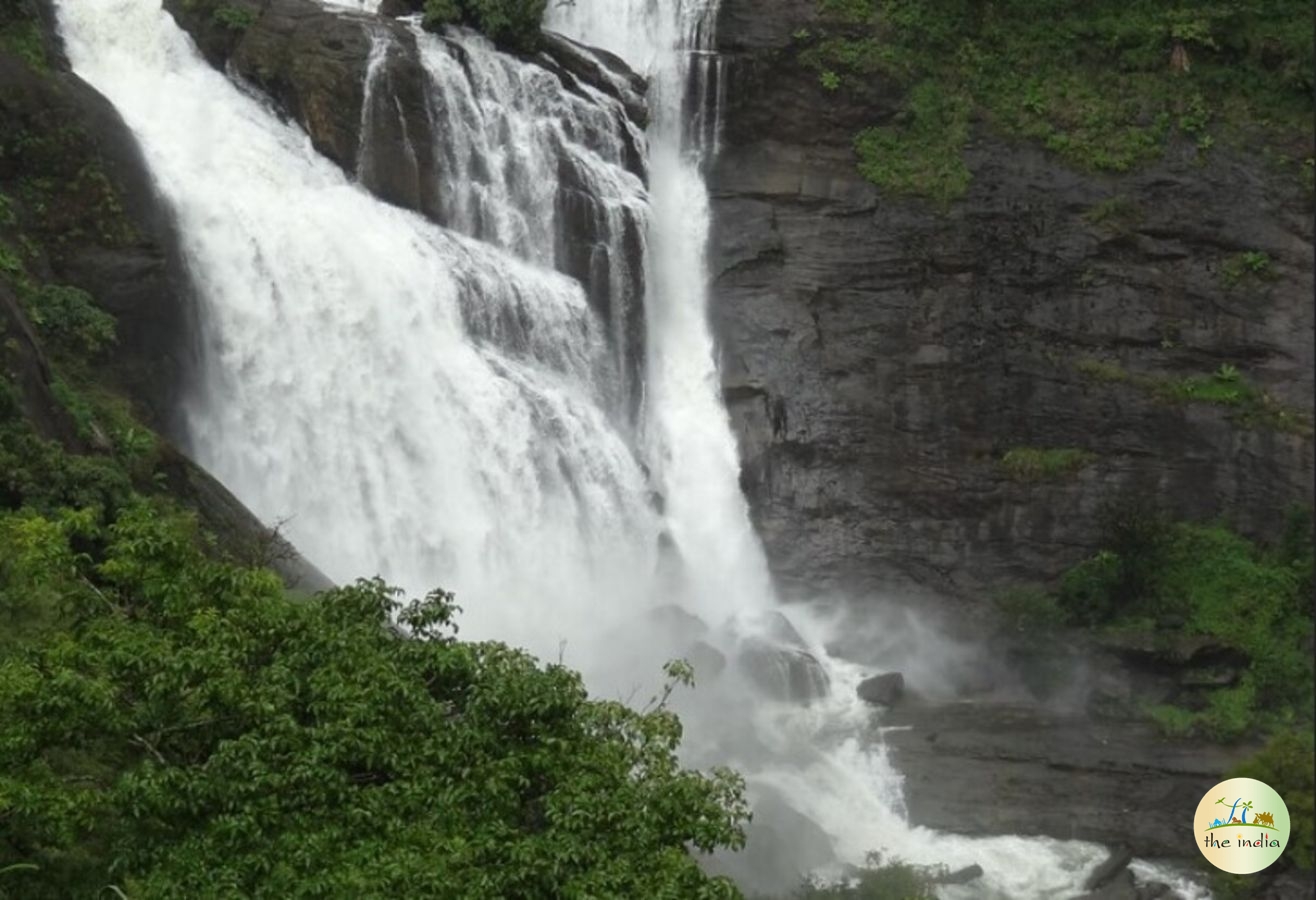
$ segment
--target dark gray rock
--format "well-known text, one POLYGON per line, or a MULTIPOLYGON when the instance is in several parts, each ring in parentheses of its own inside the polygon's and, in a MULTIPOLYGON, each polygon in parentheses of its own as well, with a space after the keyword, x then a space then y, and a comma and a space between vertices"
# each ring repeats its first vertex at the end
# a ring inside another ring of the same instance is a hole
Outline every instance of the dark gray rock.
POLYGON ((378 9, 379 16, 400 17, 414 14, 421 11, 424 4, 418 0, 382 0, 378 9))
POLYGON ((791 34, 816 25, 813 0, 725 0, 717 33, 729 64, 723 153, 711 171, 713 311, 722 345, 728 403, 744 459, 743 483, 781 585, 804 596, 831 590, 862 598, 913 582, 954 597, 984 599, 1004 583, 1045 581, 1093 551, 1098 538, 1097 509, 1127 491, 1146 492, 1182 518, 1211 518, 1223 513, 1247 535, 1272 536, 1283 526, 1278 510, 1311 497, 1314 468, 1310 436, 1247 426, 1227 406, 1168 404, 1137 385, 1096 380, 1075 368, 1086 357, 1117 364, 1127 371, 1178 380, 1234 364, 1248 380, 1294 408, 1308 409, 1313 388, 1312 216, 1298 185, 1254 158, 1214 150, 1200 165, 1192 148, 1176 148, 1144 171, 1118 176, 1075 174, 1042 149, 1001 139, 979 126, 965 153, 974 180, 967 196, 945 212, 921 201, 884 194, 858 176, 850 143, 861 128, 888 121, 902 100, 900 89, 876 76, 858 94, 826 91, 796 57, 791 34), (1063 479, 1023 482, 998 464, 1013 447, 1076 447, 1095 454, 1094 462, 1063 479), (1225 258, 1245 250, 1263 251, 1274 261, 1275 281, 1230 290, 1219 272, 1225 258), (1119 235, 1084 218, 1093 205, 1123 195, 1143 211, 1141 223, 1119 235))
MULTIPOLYGON (((593 86, 619 101, 632 121, 641 128, 646 128, 650 117, 645 97, 648 85, 645 80, 631 69, 624 60, 599 48, 590 48, 555 32, 547 31, 543 33, 542 54, 550 64, 586 84, 593 86)), ((564 86, 573 87, 569 79, 563 78, 564 86)))
POLYGON ((809 872, 834 862, 835 856, 831 839, 815 821, 793 809, 775 790, 759 788, 752 798, 753 819, 746 829, 746 847, 738 853, 720 852, 701 861, 702 867, 712 874, 726 875, 734 879, 739 887, 751 895, 780 896, 782 890, 796 887, 809 872))
POLYGON ((725 670, 727 663, 726 657, 721 651, 704 641, 696 641, 691 647, 686 656, 694 670, 697 679, 715 679, 725 670))
POLYGON ((27 260, 28 271, 39 280, 76 286, 91 294, 97 305, 116 318, 116 343, 108 358, 99 362, 103 378, 133 396, 150 424, 166 430, 190 368, 190 294, 176 255, 177 246, 169 213, 157 196, 133 136, 107 99, 70 72, 52 44, 49 52, 56 64, 50 72, 34 72, 16 55, 0 51, 0 190, 16 201, 12 210, 19 217, 21 231, 38 250, 37 258, 27 260), (30 209, 22 200, 31 182, 51 186, 30 209))
POLYGON ((774 699, 793 702, 807 702, 825 697, 830 689, 830 679, 815 656, 804 650, 777 644, 759 637, 750 637, 742 640, 736 656, 736 663, 740 669, 755 686, 774 699))
POLYGON ((895 768, 902 773, 910 822, 949 832, 976 835, 999 834, 1038 835, 1136 847, 1140 857, 1180 859, 1194 855, 1183 839, 1183 810, 1195 808, 1204 788, 1259 749, 1256 743, 1228 747, 1164 738, 1152 723, 1141 719, 1111 720, 1031 705, 981 702, 930 704, 908 700, 883 715, 884 739, 895 768))
POLYGON ((1111 850, 1106 860, 1095 869, 1085 881, 1084 890, 1094 891, 1104 887, 1113 881, 1122 873, 1127 870, 1133 856, 1132 850, 1126 846, 1119 846, 1111 850))
POLYGON ((1081 896, 1079 900, 1140 900, 1140 892, 1133 875, 1126 867, 1112 874, 1110 878, 1099 888, 1088 891, 1081 896))
POLYGON ((971 865, 942 875, 935 876, 930 879, 934 884, 953 885, 960 885, 969 883, 982 877, 984 873, 982 867, 976 863, 971 865))
POLYGON ((773 610, 764 614, 752 623, 761 634, 770 640, 780 644, 802 650, 807 649, 807 643, 803 637, 785 614, 778 610, 773 610))
POLYGON ((652 625, 660 629, 673 640, 682 643, 688 643, 696 640, 708 632, 708 626, 701 618, 689 612, 677 604, 665 604, 649 611, 646 615, 652 625))
POLYGON ((870 704, 884 706, 891 706, 897 703, 902 698, 904 691, 904 677, 900 672, 881 674, 868 678, 861 682, 857 689, 858 697, 870 704))
MULTIPOLYGON (((0 371, 13 385, 19 413, 40 437, 72 447, 79 443, 76 424, 51 392, 51 372, 44 352, 20 304, 7 284, 0 281, 0 371)), ((9 412, 0 397, 0 418, 9 412)))

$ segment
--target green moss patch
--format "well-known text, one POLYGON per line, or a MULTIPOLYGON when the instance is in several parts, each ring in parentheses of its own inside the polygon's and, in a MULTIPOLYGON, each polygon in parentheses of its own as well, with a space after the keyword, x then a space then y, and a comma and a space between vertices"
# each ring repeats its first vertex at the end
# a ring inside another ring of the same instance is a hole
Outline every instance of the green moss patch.
POLYGON ((1041 480, 1054 479, 1072 475, 1096 460, 1095 454, 1077 448, 1055 448, 1047 449, 1027 447, 1017 447, 1006 452, 1000 462, 1001 467, 1012 476, 1024 480, 1041 480))

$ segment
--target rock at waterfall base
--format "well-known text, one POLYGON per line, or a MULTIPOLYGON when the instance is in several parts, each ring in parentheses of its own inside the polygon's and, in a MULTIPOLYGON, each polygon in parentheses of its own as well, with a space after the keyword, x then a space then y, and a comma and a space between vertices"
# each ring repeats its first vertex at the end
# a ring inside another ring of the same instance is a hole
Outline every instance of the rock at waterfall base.
POLYGON ((902 674, 898 672, 877 675, 864 680, 857 688, 858 697, 871 705, 892 706, 900 700, 904 692, 904 679, 902 674))

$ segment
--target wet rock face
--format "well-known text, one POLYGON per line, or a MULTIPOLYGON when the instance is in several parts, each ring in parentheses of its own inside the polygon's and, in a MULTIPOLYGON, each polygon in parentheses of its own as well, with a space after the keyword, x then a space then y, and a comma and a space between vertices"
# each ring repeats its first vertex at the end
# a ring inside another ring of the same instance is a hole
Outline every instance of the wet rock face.
POLYGON ((981 597, 1007 582, 1046 580, 1094 550, 1099 507, 1127 491, 1155 496, 1180 517, 1226 516, 1245 533, 1267 537, 1283 526, 1280 511, 1312 493, 1312 441, 1306 436, 1231 421, 1238 411, 1224 405, 1169 403, 1134 381, 1093 376, 1088 359, 1168 382, 1212 373, 1227 364, 1282 403, 1306 410, 1312 390, 1312 224, 1309 198, 1260 160, 1216 150, 1201 164, 1192 148, 1174 148, 1154 167, 1122 177, 1078 174, 1033 146, 1009 143, 980 128, 965 153, 974 178, 968 196, 945 211, 916 200, 882 194, 856 174, 850 143, 859 128, 888 120, 901 95, 877 78, 858 97, 822 89, 815 74, 794 63, 790 34, 811 24, 815 0, 724 0, 719 37, 730 64, 723 152, 713 171, 713 314, 722 343, 725 390, 743 457, 743 485, 782 584, 808 594, 834 589, 862 597, 911 582, 947 595, 981 597), (1056 477, 1022 478, 1001 465, 1003 454, 1016 447, 1081 449, 1091 460, 1056 477), (1230 282, 1227 259, 1251 250, 1271 259, 1271 279, 1230 282), (1127 222, 1100 221, 1094 210, 1116 197, 1130 215, 1127 222))
MULTIPOLYGON (((27 238, 26 274, 37 284, 70 285, 87 292, 99 308, 114 316, 116 339, 111 349, 83 360, 100 385, 132 401, 134 413, 164 436, 180 436, 173 420, 193 363, 191 290, 179 259, 171 216, 158 197, 135 139, 110 102, 69 70, 54 34, 52 9, 45 3, 33 5, 41 18, 48 69, 36 70, 8 50, 0 46, 0 193, 13 199, 10 221, 0 224, 0 236, 15 244, 20 234, 27 238), (51 185, 36 195, 18 188, 25 180, 51 185)), ((198 515, 202 524, 235 559, 274 568, 289 586, 309 591, 330 587, 328 580, 170 441, 162 440, 157 471, 159 486, 198 515)), ((40 338, 14 290, 0 282, 0 366, 14 384, 18 412, 39 435, 78 455, 107 450, 94 439, 87 442, 51 388, 54 373, 40 338)))
POLYGON ((877 675, 866 679, 860 683, 857 689, 858 696, 867 703, 879 706, 891 706, 899 702, 904 693, 904 678, 900 672, 877 675))
POLYGON ((805 650, 784 646, 762 638, 752 637, 743 640, 737 653, 737 664, 752 683, 770 697, 777 700, 804 703, 825 697, 830 689, 830 680, 817 658, 805 650))
MULTIPOLYGON (((26 272, 38 281, 75 286, 89 293, 99 307, 116 318, 116 341, 102 364, 104 381, 131 394, 154 427, 166 429, 189 368, 189 300, 180 268, 172 264, 176 247, 169 213, 159 204, 148 173, 129 129, 106 99, 66 68, 51 36, 48 53, 52 61, 50 71, 36 72, 15 55, 0 49, 0 191, 12 199, 13 222, 0 228, 14 246, 23 238, 35 255, 25 261, 26 272)), ((29 416, 42 434, 73 444, 61 408, 48 409, 48 369, 12 295, 0 299, 5 333, 15 339, 24 374, 20 380, 29 416)))

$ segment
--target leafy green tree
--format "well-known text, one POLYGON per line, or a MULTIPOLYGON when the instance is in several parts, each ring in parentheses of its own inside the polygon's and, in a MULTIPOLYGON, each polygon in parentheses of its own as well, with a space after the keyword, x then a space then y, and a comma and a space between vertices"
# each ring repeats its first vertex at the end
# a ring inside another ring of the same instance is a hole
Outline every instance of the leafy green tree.
POLYGON ((676 758, 682 727, 665 702, 675 682, 689 679, 684 666, 668 667, 674 682, 644 710, 589 699, 578 674, 498 643, 457 641, 453 598, 439 590, 411 603, 379 580, 363 581, 301 602, 290 600, 273 574, 216 561, 202 553, 194 523, 151 504, 135 503, 105 527, 93 513, 11 514, 1 518, 0 603, 36 597, 51 611, 27 640, 0 646, 0 896, 17 898, 150 897, 722 898, 738 896, 731 882, 702 874, 691 851, 741 846, 747 809, 737 775, 683 770, 676 758))

